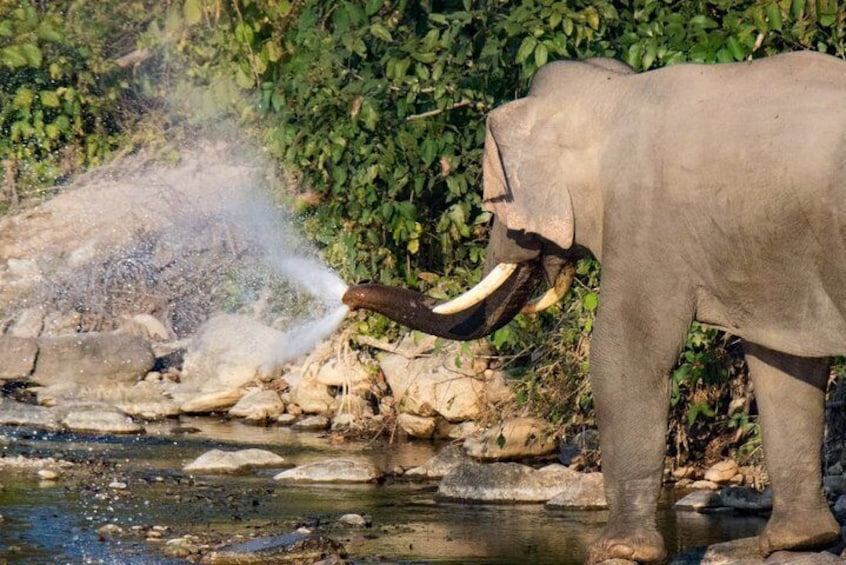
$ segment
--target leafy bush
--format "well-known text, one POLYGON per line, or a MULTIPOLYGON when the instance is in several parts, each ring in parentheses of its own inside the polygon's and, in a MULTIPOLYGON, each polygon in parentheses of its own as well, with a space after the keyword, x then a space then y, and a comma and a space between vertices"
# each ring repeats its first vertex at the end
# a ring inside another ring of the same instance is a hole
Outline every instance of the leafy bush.
POLYGON ((129 80, 113 59, 132 49, 140 26, 156 13, 146 1, 112 1, 94 3, 75 0, 36 3, 0 0, 0 179, 4 190, 0 204, 4 207, 40 193, 82 167, 99 164, 118 144, 125 120, 132 114, 127 103, 131 97, 129 80))

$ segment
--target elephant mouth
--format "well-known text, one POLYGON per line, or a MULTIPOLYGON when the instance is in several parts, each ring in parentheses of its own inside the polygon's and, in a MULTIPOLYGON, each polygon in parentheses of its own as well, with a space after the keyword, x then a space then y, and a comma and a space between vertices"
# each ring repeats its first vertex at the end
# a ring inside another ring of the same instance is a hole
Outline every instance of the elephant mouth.
POLYGON ((343 302, 352 310, 360 308, 376 311, 405 326, 433 335, 453 340, 465 341, 479 338, 492 333, 506 324, 522 310, 532 313, 549 306, 566 293, 573 276, 573 269, 565 270, 554 286, 537 300, 530 303, 529 299, 543 280, 543 268, 540 261, 498 265, 476 286, 455 299, 441 304, 435 299, 411 290, 375 284, 364 284, 351 286, 344 295, 343 302))

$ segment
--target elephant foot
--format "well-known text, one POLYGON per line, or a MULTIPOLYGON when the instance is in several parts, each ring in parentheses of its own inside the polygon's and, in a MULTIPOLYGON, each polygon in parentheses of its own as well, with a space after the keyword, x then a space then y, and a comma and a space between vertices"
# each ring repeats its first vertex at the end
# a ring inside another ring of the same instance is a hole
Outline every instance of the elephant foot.
POLYGON ((615 559, 622 559, 644 563, 648 563, 665 560, 667 554, 661 533, 654 529, 649 529, 642 526, 632 527, 614 527, 609 524, 603 536, 595 543, 591 549, 586 565, 596 565, 604 561, 615 559))
POLYGON ((759 538, 759 547, 762 555, 766 556, 781 550, 806 550, 821 549, 837 543, 842 539, 840 527, 827 507, 811 512, 784 512, 773 515, 759 538))

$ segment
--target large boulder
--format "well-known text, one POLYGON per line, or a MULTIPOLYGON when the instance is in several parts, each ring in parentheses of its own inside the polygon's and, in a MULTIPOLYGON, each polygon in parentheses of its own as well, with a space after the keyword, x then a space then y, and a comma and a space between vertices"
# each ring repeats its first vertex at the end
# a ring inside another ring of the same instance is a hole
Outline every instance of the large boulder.
POLYGON ((296 482, 314 482, 351 483, 372 482, 381 478, 384 473, 371 463, 344 459, 327 459, 304 465, 282 472, 274 477, 277 481, 296 482))
POLYGON ((465 441, 464 446, 468 454, 474 458, 488 461, 541 456, 553 453, 556 448, 556 444, 547 424, 534 418, 510 418, 487 430, 478 436, 469 438, 465 441))
POLYGON ((41 385, 50 385, 62 383, 76 383, 87 386, 135 383, 154 367, 155 357, 149 344, 143 339, 133 335, 116 333, 85 333, 64 336, 44 337, 38 339, 38 356, 31 379, 41 385))
POLYGON ((209 319, 198 331, 185 353, 181 380, 184 387, 193 387, 202 392, 210 392, 225 389, 230 390, 256 382, 269 380, 280 373, 285 340, 285 334, 246 316, 231 314, 218 314, 209 319))
POLYGON ((233 451, 226 451, 215 449, 206 452, 183 467, 183 471, 198 474, 233 473, 256 468, 269 467, 281 467, 286 462, 283 458, 267 450, 252 448, 233 451))
POLYGON ((451 422, 459 422, 478 418, 489 404, 500 401, 507 392, 501 373, 474 370, 473 358, 461 357, 458 352, 451 350, 444 354, 413 358, 398 354, 386 353, 379 357, 379 364, 396 400, 399 411, 417 416, 428 417, 438 415, 451 422))
POLYGON ((439 499, 497 503, 542 503, 550 500, 563 491, 568 483, 580 480, 580 474, 563 466, 555 464, 538 469, 516 463, 498 463, 482 464, 470 462, 461 464, 444 477, 439 486, 437 494, 439 499))
POLYGON ((30 338, 18 337, 4 335, 0 337, 0 379, 13 379, 29 377, 33 370, 38 352, 38 346, 36 341, 30 338))

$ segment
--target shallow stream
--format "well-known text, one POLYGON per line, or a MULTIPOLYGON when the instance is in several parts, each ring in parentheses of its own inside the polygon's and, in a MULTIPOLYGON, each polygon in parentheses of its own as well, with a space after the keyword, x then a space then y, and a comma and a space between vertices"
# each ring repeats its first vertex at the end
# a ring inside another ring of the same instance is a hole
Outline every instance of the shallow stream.
MULTIPOLYGON (((390 480, 378 485, 297 486, 274 483, 271 470, 242 475, 192 477, 180 471, 183 465, 211 448, 263 447, 283 456, 291 466, 333 456, 365 457, 384 469, 422 465, 438 448, 428 443, 334 443, 327 437, 280 428, 261 428, 207 418, 184 419, 179 426, 199 430, 189 434, 174 432, 173 422, 149 426, 147 436, 108 438, 39 432, 0 427, 4 456, 54 456, 78 463, 55 482, 38 482, 34 471, 6 473, 0 479, 0 563, 187 563, 183 560, 166 558, 162 550, 165 540, 192 534, 213 545, 258 536, 281 535, 303 525, 344 543, 353 563, 533 563, 578 564, 584 559, 586 545, 598 535, 607 513, 592 511, 547 511, 540 505, 501 506, 439 503, 435 499, 436 484, 390 480), (345 513, 359 513, 373 520, 370 528, 352 529, 339 527, 336 520, 345 513), (125 533, 114 536, 97 533, 104 524, 117 524, 125 533)), ((672 493, 666 493, 659 518, 671 552, 740 537, 755 535, 765 522, 762 518, 678 513, 669 509, 672 493)))

